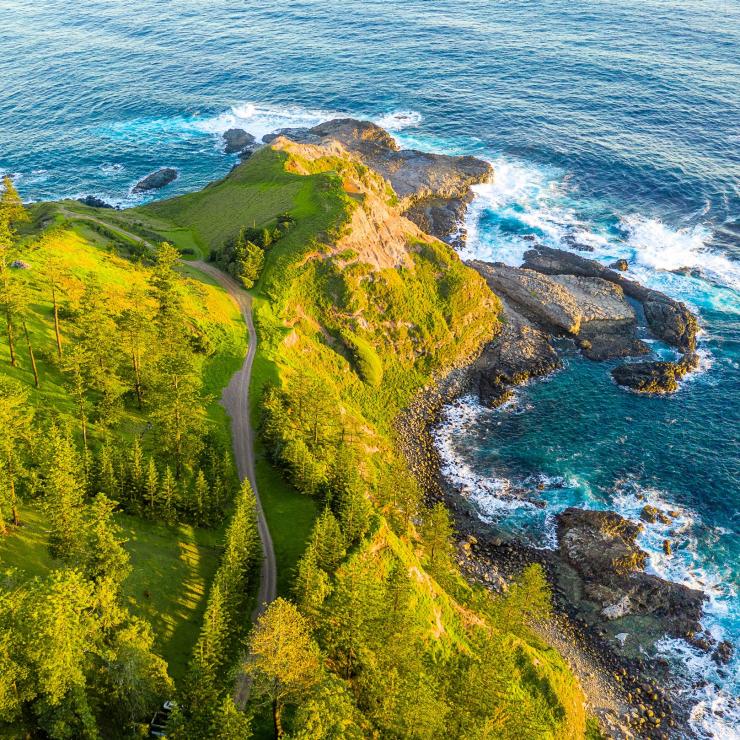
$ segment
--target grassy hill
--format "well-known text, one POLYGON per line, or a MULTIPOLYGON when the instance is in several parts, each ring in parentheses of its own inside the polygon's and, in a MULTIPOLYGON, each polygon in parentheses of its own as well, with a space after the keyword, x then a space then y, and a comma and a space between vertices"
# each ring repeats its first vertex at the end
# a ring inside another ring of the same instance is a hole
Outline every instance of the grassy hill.
MULTIPOLYGON (((390 185, 342 150, 280 143, 262 149, 220 181, 198 192, 119 213, 62 203, 67 257, 79 275, 100 273, 112 300, 122 300, 119 286, 137 280, 139 268, 110 252, 111 248, 137 256, 143 243, 168 238, 187 256, 212 256, 231 269, 223 245, 233 248, 241 233, 255 240, 268 233, 260 248, 263 265, 252 292, 259 341, 251 391, 253 422, 262 431, 257 446, 258 480, 278 559, 280 594, 294 598, 321 658, 320 678, 289 702, 285 720, 296 737, 355 737, 373 735, 432 738, 448 731, 471 737, 580 737, 585 733, 584 698, 577 682, 557 653, 532 634, 527 621, 547 617, 547 590, 536 573, 529 574, 505 596, 496 597, 463 581, 450 554, 444 515, 428 508, 395 445, 394 419, 425 385, 471 358, 498 331, 500 305, 483 280, 442 243, 424 235, 400 214, 390 185)), ((185 527, 164 527, 123 515, 135 568, 127 587, 136 607, 153 622, 173 671, 177 671, 202 606, 202 594, 215 566, 210 534, 185 527)), ((199 368, 208 389, 221 387, 243 351, 233 310, 220 292, 204 282, 187 282, 187 312, 213 348, 199 368)), ((39 284, 34 331, 51 348, 42 368, 45 385, 33 401, 72 413, 54 365, 48 303, 39 284)), ((30 515, 28 528, 0 547, 12 564, 39 569, 49 567, 42 549, 42 521, 30 515)), ((255 703, 254 734, 271 736, 272 723, 255 703)), ((133 435, 141 430, 141 418, 129 407, 121 427, 133 435)), ((54 207, 43 207, 36 214, 37 224, 54 218, 54 207)), ((225 425, 217 406, 208 409, 215 426, 225 425)), ((230 697, 230 685, 223 671, 221 695, 230 697)))
MULTIPOLYGON (((493 599, 466 584, 450 561, 440 569, 431 562, 424 535, 428 510, 398 493, 404 488, 417 496, 395 448, 393 422, 399 411, 433 378, 466 361, 498 330, 499 303, 477 274, 465 267, 449 247, 424 235, 400 215, 388 183, 342 152, 278 142, 275 148, 265 148, 223 180, 198 193, 138 208, 142 216, 168 220, 189 232, 202 251, 219 249, 242 229, 271 229, 288 216, 291 222, 264 251, 264 266, 252 294, 259 341, 252 391, 254 421, 264 430, 259 444, 261 488, 280 564, 281 592, 314 607, 304 612, 329 666, 341 665, 341 613, 351 598, 355 629, 367 636, 359 649, 369 656, 357 678, 334 668, 366 719, 346 720, 342 734, 353 724, 398 736, 434 737, 442 720, 465 727, 463 717, 452 718, 446 694, 464 665, 491 657, 481 645, 498 644, 497 662, 510 666, 500 700, 502 713, 517 707, 540 718, 547 737, 576 737, 584 733, 583 694, 559 655, 528 630, 524 606, 493 599), (413 671, 435 689, 416 687, 418 706, 403 709, 406 653, 394 653, 391 663, 400 683, 386 685, 389 714, 365 704, 372 661, 382 661, 387 647, 373 641, 383 635, 375 609, 388 610, 387 591, 397 571, 409 582, 408 620, 399 639, 418 651, 422 663, 413 671), (344 529, 343 497, 357 487, 372 510, 370 528, 358 539, 344 530, 337 548, 346 554, 319 576, 322 596, 305 592, 306 563, 314 547, 331 547, 326 511, 333 512, 344 529), (312 505, 303 507, 281 478, 290 481, 312 505), (309 539, 311 521, 321 507, 327 508, 309 539), (294 570, 308 540, 309 550, 294 570)), ((501 732, 480 736, 502 737, 528 721, 500 717, 501 732)), ((259 737, 272 734, 269 720, 258 718, 254 729, 259 737)), ((314 737, 324 736, 314 717, 307 726, 314 737)), ((291 721, 305 723, 306 704, 291 721)), ((339 713, 338 708, 318 710, 321 715, 339 713)), ((539 585, 530 593, 537 602, 539 585)))

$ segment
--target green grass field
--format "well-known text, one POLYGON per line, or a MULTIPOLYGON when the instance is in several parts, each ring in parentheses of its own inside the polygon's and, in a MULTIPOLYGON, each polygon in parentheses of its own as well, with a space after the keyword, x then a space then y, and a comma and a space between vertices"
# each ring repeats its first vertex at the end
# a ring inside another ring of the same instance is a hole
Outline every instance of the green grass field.
MULTIPOLYGON (((124 590, 131 612, 144 618, 153 626, 158 650, 168 663, 170 675, 177 681, 183 677, 193 644, 197 638, 209 586, 220 559, 223 530, 203 530, 186 525, 170 526, 122 514, 117 517, 131 560, 132 571, 124 584, 124 590)), ((44 515, 35 506, 23 508, 22 526, 0 544, 0 561, 3 567, 16 569, 29 577, 42 576, 61 564, 50 557, 47 550, 44 515)))

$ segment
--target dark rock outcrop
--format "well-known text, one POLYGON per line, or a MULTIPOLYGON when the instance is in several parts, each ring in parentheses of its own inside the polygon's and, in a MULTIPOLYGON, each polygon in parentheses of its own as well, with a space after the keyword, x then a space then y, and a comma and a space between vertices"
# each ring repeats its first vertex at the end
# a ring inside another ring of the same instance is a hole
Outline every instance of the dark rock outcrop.
POLYGON ((78 202, 90 207, 112 209, 115 207, 100 198, 92 195, 88 195, 78 199, 78 202))
POLYGON ((624 272, 629 269, 629 264, 626 259, 618 259, 609 266, 611 269, 620 271, 624 272))
POLYGON ((696 345, 696 337, 698 330, 697 320, 684 304, 673 299, 658 291, 648 288, 616 271, 601 265, 596 261, 565 251, 541 246, 526 252, 523 267, 551 275, 571 274, 586 277, 598 277, 620 286, 625 294, 642 303, 645 311, 645 316, 652 333, 683 352, 694 352, 696 345))
POLYGON ((639 363, 631 363, 620 365, 612 370, 612 376, 618 385, 629 388, 639 393, 663 394, 675 392, 678 388, 678 381, 691 371, 696 370, 699 364, 698 354, 688 353, 678 362, 662 361, 639 363))
POLYGON ((311 128, 281 129, 262 138, 265 143, 273 141, 280 135, 301 143, 321 143, 332 140, 341 143, 345 148, 354 153, 368 166, 389 181, 399 199, 406 216, 426 232, 448 241, 460 240, 459 225, 470 198, 471 185, 489 181, 494 171, 489 163, 471 156, 451 156, 411 150, 401 150, 388 132, 371 122, 348 119, 335 119, 311 128))
POLYGON ((607 622, 628 617, 651 617, 656 619, 664 632, 677 637, 687 637, 701 630, 700 622, 705 596, 702 592, 643 572, 649 556, 635 543, 642 525, 630 521, 611 511, 597 511, 569 508, 557 516, 559 551, 562 558, 581 578, 583 599, 598 606, 598 621, 607 622))
POLYGON ((733 658, 735 650, 733 644, 727 640, 723 640, 717 644, 716 648, 711 657, 720 665, 728 665, 733 658))
POLYGON ((150 174, 138 182, 133 189, 134 194, 162 188, 174 181, 178 176, 178 171, 173 168, 166 167, 158 170, 150 174))
POLYGON ((224 132, 222 136, 224 143, 224 153, 231 154, 240 153, 249 147, 255 144, 256 140, 253 135, 239 128, 231 128, 224 132))
POLYGON ((477 391, 481 403, 491 407, 498 406, 511 396, 511 387, 525 382, 530 378, 546 375, 560 367, 560 361, 546 333, 535 327, 503 298, 504 321, 502 330, 495 340, 487 345, 470 369, 473 388, 477 391))
POLYGON ((636 321, 635 313, 619 286, 600 278, 584 277, 569 275, 547 275, 533 270, 511 267, 502 264, 473 261, 468 263, 481 274, 495 293, 505 296, 518 312, 546 330, 571 335, 580 339, 579 346, 587 357, 595 360, 648 354, 650 348, 635 337, 636 321))

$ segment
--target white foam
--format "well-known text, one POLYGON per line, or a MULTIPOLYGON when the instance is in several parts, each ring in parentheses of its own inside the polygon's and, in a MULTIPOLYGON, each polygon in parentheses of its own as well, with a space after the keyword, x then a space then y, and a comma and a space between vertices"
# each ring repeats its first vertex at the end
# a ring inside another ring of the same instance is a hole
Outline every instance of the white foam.
POLYGON ((710 247, 711 231, 705 226, 699 225, 688 228, 672 228, 661 222, 638 214, 623 217, 617 230, 585 222, 577 215, 576 206, 583 206, 582 195, 571 192, 570 178, 561 171, 501 156, 490 160, 494 168, 493 182, 473 187, 475 198, 468 211, 465 224, 468 237, 466 246, 461 253, 462 258, 504 262, 513 265, 521 264, 525 252, 532 247, 532 241, 524 237, 528 234, 547 246, 574 251, 573 242, 593 249, 587 256, 606 264, 624 257, 630 264, 630 272, 637 280, 697 307, 704 306, 740 314, 740 264, 710 247), (686 274, 674 272, 686 269, 686 274))
POLYGON ((650 219, 638 215, 624 217, 621 222, 628 233, 627 243, 632 249, 635 262, 649 269, 662 271, 689 270, 697 270, 711 278, 735 290, 740 290, 740 264, 709 248, 708 244, 711 238, 711 233, 705 226, 699 225, 689 228, 672 229, 658 220, 650 219))
POLYGON ((410 128, 414 128, 419 126, 423 119, 422 114, 416 111, 406 110, 399 110, 384 114, 373 120, 377 125, 391 132, 395 132, 410 128))
POLYGON ((107 175, 114 175, 125 170, 125 166, 121 163, 107 163, 99 166, 100 171, 107 175))
POLYGON ((215 116, 203 119, 194 117, 189 124, 196 131, 220 135, 230 128, 242 128, 260 140, 263 136, 280 128, 301 127, 312 127, 329 119, 342 116, 342 114, 334 111, 304 108, 299 106, 277 106, 247 102, 230 107, 229 110, 215 116))
POLYGON ((244 102, 232 106, 219 114, 205 116, 198 113, 187 116, 183 115, 166 118, 141 118, 114 123, 102 129, 101 133, 115 139, 138 142, 148 139, 160 142, 178 143, 184 138, 208 135, 218 137, 230 128, 241 128, 252 134, 259 140, 266 134, 271 133, 279 128, 294 127, 311 127, 342 114, 332 111, 305 108, 300 106, 280 106, 248 102, 244 102))

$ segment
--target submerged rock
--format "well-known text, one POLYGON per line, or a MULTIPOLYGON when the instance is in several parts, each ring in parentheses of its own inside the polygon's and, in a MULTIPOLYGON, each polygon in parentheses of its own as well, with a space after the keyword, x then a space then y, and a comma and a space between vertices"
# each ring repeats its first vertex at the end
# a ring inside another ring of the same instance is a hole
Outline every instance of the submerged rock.
POLYGON ((731 642, 724 640, 718 643, 712 657, 719 665, 727 665, 733 658, 735 650, 731 642))
POLYGON ((623 386, 640 393, 657 394, 675 393, 679 386, 678 381, 691 371, 696 370, 699 364, 699 357, 694 353, 689 353, 678 362, 662 361, 624 364, 612 369, 612 376, 619 386, 623 386))
POLYGON ((699 631, 704 599, 703 592, 644 573, 648 555, 635 543, 643 525, 628 520, 614 512, 568 508, 557 516, 559 551, 562 558, 582 579, 584 599, 598 606, 599 618, 608 621, 629 617, 650 616, 658 620, 663 631, 674 636, 683 637, 699 631))
POLYGON ((166 167, 158 170, 148 175, 137 183, 133 189, 133 193, 139 193, 164 187, 178 178, 178 171, 173 168, 166 167))
POLYGON ((246 148, 254 144, 257 141, 253 135, 239 128, 231 128, 224 132, 222 136, 224 143, 224 153, 231 154, 243 152, 246 148))

